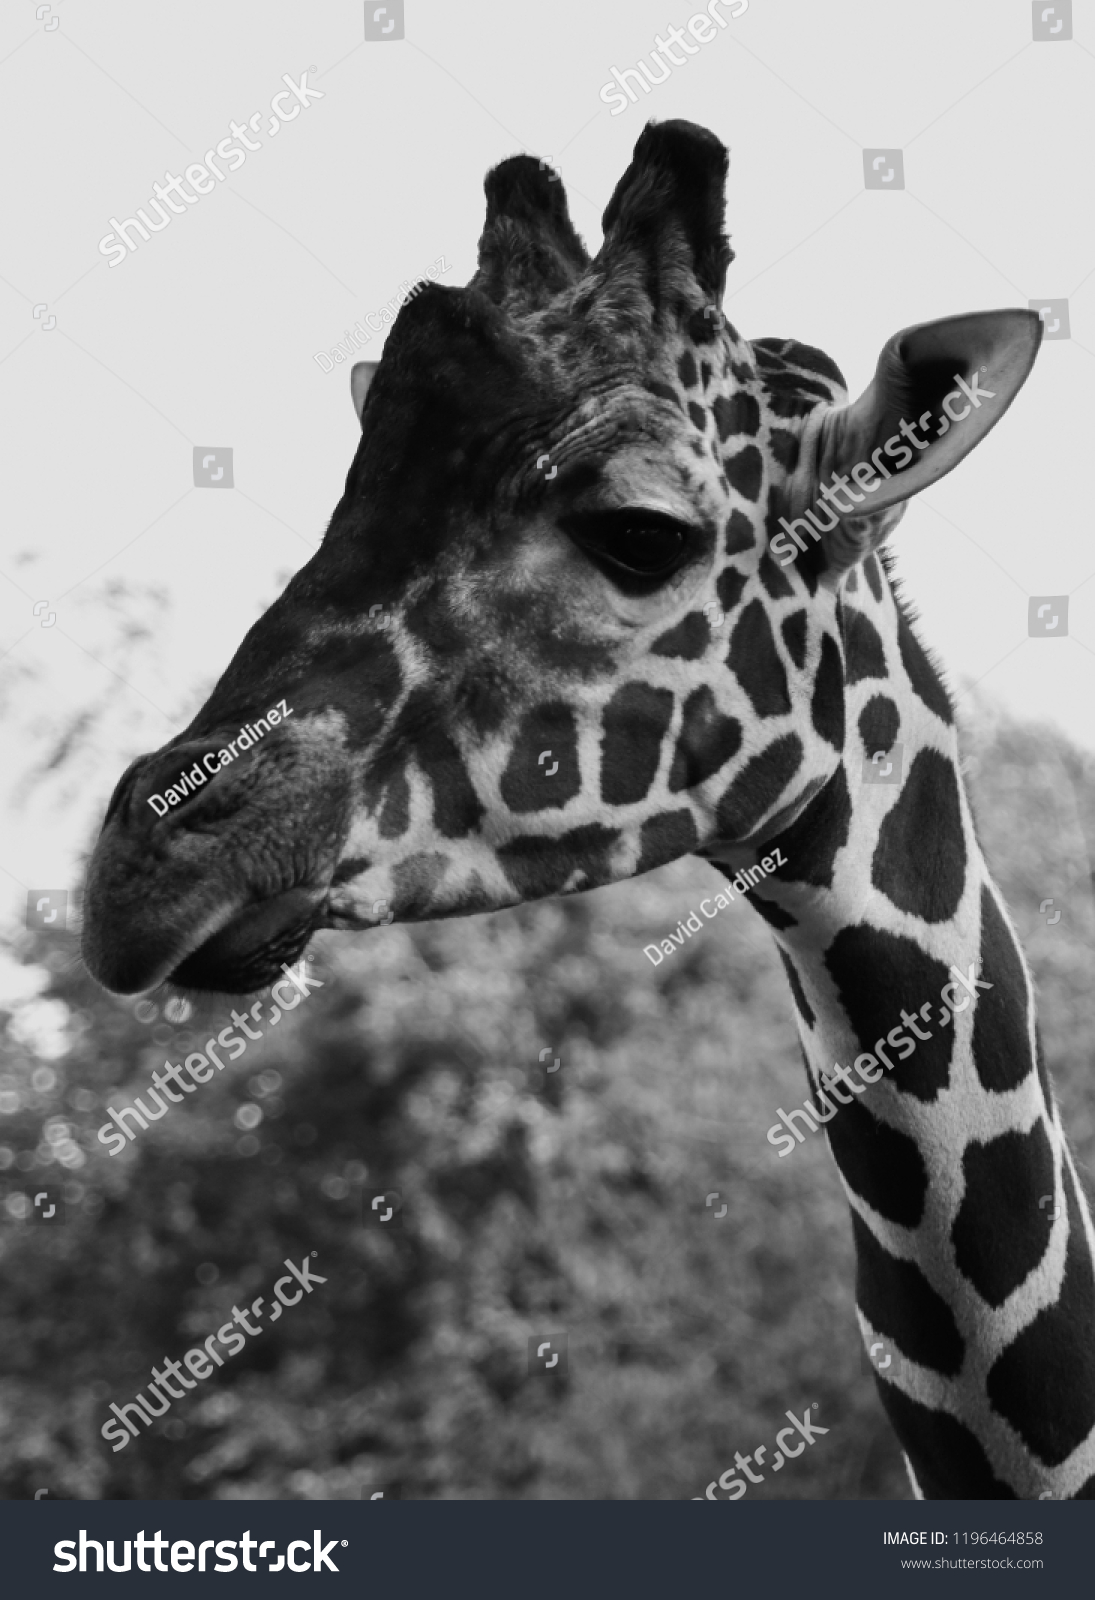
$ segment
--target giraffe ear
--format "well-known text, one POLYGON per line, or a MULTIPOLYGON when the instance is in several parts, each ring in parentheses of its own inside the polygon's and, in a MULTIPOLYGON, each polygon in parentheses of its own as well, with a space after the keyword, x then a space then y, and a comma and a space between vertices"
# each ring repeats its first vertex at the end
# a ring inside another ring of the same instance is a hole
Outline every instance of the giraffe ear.
POLYGON ((952 470, 1000 420, 1031 371, 1043 331, 1036 312, 1016 309, 963 315, 912 327, 895 335, 883 348, 872 384, 853 404, 823 413, 816 436, 814 481, 794 496, 799 522, 808 505, 822 527, 835 519, 823 538, 829 569, 845 567, 874 548, 899 519, 908 500, 952 470))
POLYGON ((643 269, 640 281, 650 294, 652 283, 659 282, 662 295, 678 297, 683 286, 678 282, 683 254, 695 282, 710 300, 721 304, 727 268, 734 257, 724 230, 725 186, 729 157, 725 146, 709 131, 685 120, 648 123, 636 144, 631 163, 618 184, 602 218, 604 244, 595 264, 604 270, 611 295, 613 275, 633 257, 643 269), (656 274, 644 270, 651 265, 659 269, 656 274))
POLYGON ((496 305, 513 296, 535 308, 574 282, 588 264, 589 257, 569 218, 565 191, 558 174, 547 161, 519 155, 502 162, 488 173, 484 185, 488 208, 480 241, 477 273, 469 285, 485 293, 496 305))
POLYGON ((351 396, 354 408, 359 420, 363 424, 363 411, 368 391, 380 362, 359 362, 352 367, 350 377, 351 396))

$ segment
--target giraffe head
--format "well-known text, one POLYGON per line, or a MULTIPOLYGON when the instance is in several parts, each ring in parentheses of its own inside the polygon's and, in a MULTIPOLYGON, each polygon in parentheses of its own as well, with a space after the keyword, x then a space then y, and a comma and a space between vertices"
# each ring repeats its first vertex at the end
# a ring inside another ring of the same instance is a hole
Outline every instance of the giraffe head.
POLYGON ((572 228, 559 178, 530 157, 508 159, 490 173, 477 274, 464 289, 427 285, 402 308, 378 366, 355 368, 352 386, 363 435, 322 547, 250 632, 192 725, 162 749, 135 761, 118 784, 88 873, 84 956, 107 987, 130 993, 169 979, 186 986, 239 993, 266 985, 319 927, 352 928, 484 911, 628 878, 689 852, 749 860, 754 849, 796 816, 837 770, 844 736, 842 659, 835 619, 841 575, 887 534, 910 496, 949 470, 1002 414, 1032 364, 1040 326, 1026 311, 973 315, 905 331, 885 346, 872 387, 849 407, 839 371, 821 352, 787 341, 743 341, 719 310, 732 253, 722 225, 727 152, 712 134, 682 121, 647 126, 603 216, 604 244, 592 262, 572 228), (820 487, 855 469, 859 502, 820 498, 820 487), (899 424, 928 434, 907 447, 899 424), (877 463, 869 495, 859 466, 877 463))

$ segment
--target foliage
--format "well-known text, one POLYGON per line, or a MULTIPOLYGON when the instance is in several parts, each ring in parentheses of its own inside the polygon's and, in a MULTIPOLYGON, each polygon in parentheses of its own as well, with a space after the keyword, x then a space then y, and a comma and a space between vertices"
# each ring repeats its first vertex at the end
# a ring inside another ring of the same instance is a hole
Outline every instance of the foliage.
MULTIPOLYGON (((291 1498, 364 1496, 688 1498, 812 1402, 828 1434, 752 1497, 907 1496, 899 1454, 862 1363, 852 1300, 853 1262, 845 1202, 823 1140, 809 1141, 782 1163, 764 1138, 777 1106, 801 1102, 805 1088, 784 980, 765 924, 739 903, 655 970, 641 953, 709 890, 711 870, 691 859, 615 889, 465 921, 318 938, 313 955, 323 986, 115 1159, 95 1137, 108 1105, 131 1103, 166 1057, 176 1061, 229 1021, 219 999, 176 1022, 100 993, 81 969, 71 934, 26 934, 10 956, 0 1082, 0 1178, 12 1189, 62 1183, 70 1205, 62 1227, 7 1220, 0 1229, 0 1391, 6 1496, 291 1498), (111 1401, 128 1402, 166 1356, 178 1359, 310 1252, 325 1282, 117 1454, 99 1435, 111 1401), (567 1375, 528 1374, 528 1337, 566 1331, 567 1375), (405 1201, 396 1231, 362 1223, 363 1196, 396 1187, 405 1201), (716 1190, 729 1209, 720 1220, 704 1198, 716 1190)), ((1095 1107, 1088 1062, 1095 1007, 1089 976, 1093 929, 1088 850, 1095 819, 1079 754, 1052 733, 992 720, 983 710, 966 738, 982 838, 1038 974, 1046 1052, 1081 1164, 1095 1159, 1095 1107), (1055 926, 1037 908, 1050 896, 1063 915, 1055 926)))

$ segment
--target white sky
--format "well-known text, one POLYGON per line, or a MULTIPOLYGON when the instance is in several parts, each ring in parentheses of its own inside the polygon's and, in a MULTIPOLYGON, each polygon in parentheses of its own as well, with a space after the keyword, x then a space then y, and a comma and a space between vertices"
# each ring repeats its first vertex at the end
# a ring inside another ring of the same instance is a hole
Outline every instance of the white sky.
POLYGON ((896 538, 907 591, 954 681, 1095 747, 1095 544, 1084 476, 1095 373, 1095 249, 1089 171, 1095 80, 1095 0, 1077 0, 1072 41, 1034 43, 1028 1, 757 0, 640 102, 614 117, 598 96, 612 66, 629 67, 701 7, 672 0, 559 0, 550 8, 496 0, 409 0, 403 42, 363 43, 361 3, 191 0, 182 8, 63 0, 40 21, 29 4, 0 6, 0 136, 7 151, 0 258, 0 388, 5 464, 0 566, 0 700, 5 758, 0 771, 0 915, 21 920, 28 888, 72 886, 78 859, 125 764, 186 724, 254 619, 314 547, 339 496, 357 437, 345 365, 325 374, 313 358, 443 254, 453 267, 441 281, 463 284, 474 270, 485 170, 522 148, 559 163, 578 230, 595 251, 601 213, 646 118, 686 117, 712 128, 732 149, 728 220, 736 253, 724 307, 745 336, 793 336, 829 351, 857 394, 870 380, 881 344, 902 326, 962 311, 1068 298, 1072 338, 1044 342, 1033 376, 1005 420, 955 473, 914 502, 896 538), (112 214, 122 218, 257 110, 260 151, 113 270, 96 248, 112 214), (98 707, 102 714, 59 775, 34 778, 57 728, 98 707), (323 96, 270 137, 270 99, 308 67, 323 96), (1070 595, 1068 638, 1027 638, 1028 596, 1070 595), (195 489, 191 453, 199 444, 234 450, 234 490, 195 489), (906 189, 864 191, 863 148, 901 148, 906 189))

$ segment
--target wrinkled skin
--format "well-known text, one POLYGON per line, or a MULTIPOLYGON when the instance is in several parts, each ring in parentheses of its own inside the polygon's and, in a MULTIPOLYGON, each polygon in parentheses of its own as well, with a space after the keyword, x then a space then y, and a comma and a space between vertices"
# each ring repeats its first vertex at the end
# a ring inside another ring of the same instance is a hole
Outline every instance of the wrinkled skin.
POLYGON ((899 519, 906 498, 952 466, 999 415, 1029 367, 1037 341, 1025 312, 962 318, 901 334, 885 348, 875 385, 851 408, 834 363, 804 345, 744 341, 718 311, 731 254, 722 226, 726 152, 713 136, 684 122, 648 126, 604 216, 604 246, 592 262, 571 227, 561 185, 523 156, 490 173, 478 274, 465 289, 430 285, 402 309, 365 399, 361 441, 322 547, 246 637, 207 702, 179 737, 133 763, 117 786, 87 877, 84 950, 89 969, 108 989, 130 994, 163 983, 239 994, 268 985, 320 927, 355 928, 483 911, 627 878, 691 851, 731 864, 754 860, 757 845, 796 817, 838 769, 841 739, 814 714, 819 678, 837 645, 837 582, 899 519), (877 446, 902 416, 936 408, 954 370, 980 365, 1005 392, 991 419, 932 447, 783 572, 767 551, 780 520, 816 501, 818 480, 877 446), (280 702, 292 713, 228 762, 218 753, 280 702), (161 815, 148 802, 196 767, 208 780, 161 815), (784 624, 799 609, 807 614, 792 648, 784 624))

